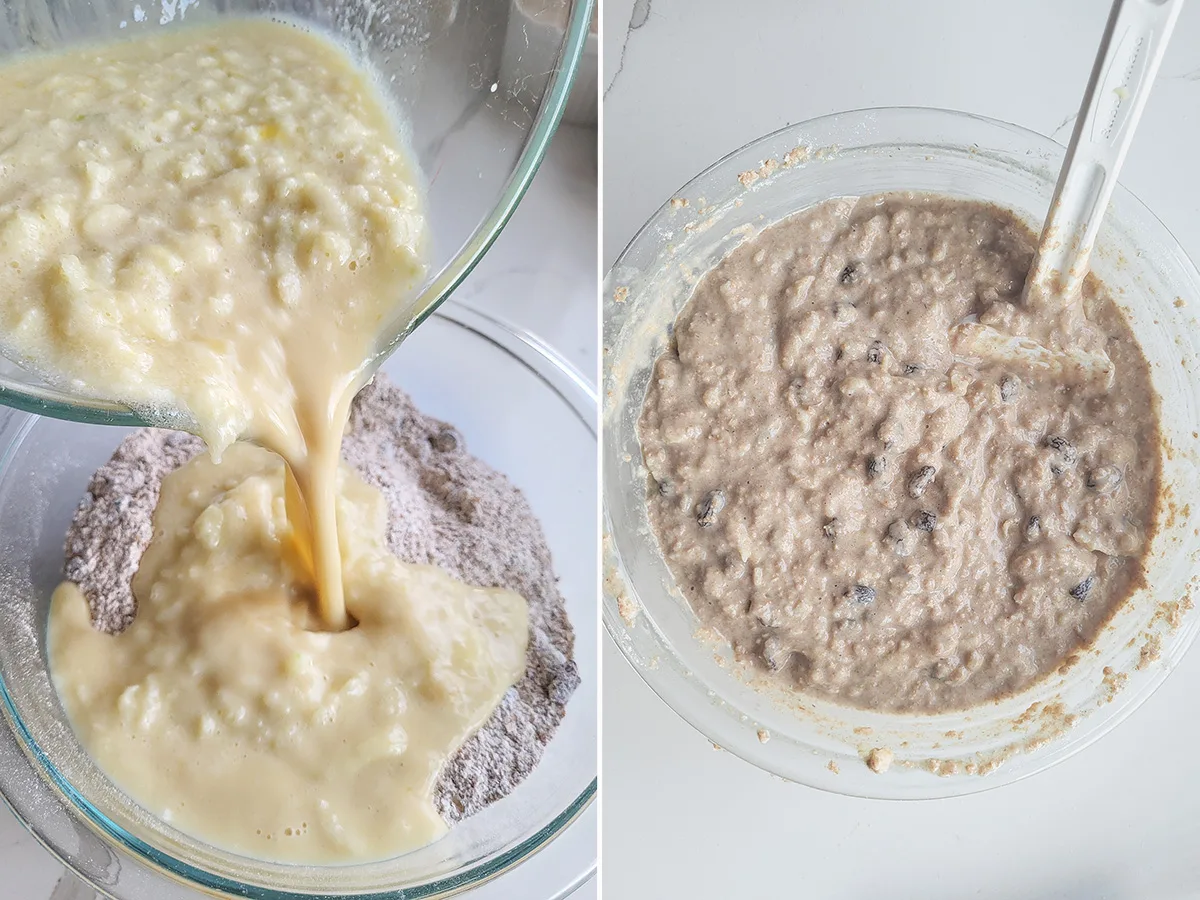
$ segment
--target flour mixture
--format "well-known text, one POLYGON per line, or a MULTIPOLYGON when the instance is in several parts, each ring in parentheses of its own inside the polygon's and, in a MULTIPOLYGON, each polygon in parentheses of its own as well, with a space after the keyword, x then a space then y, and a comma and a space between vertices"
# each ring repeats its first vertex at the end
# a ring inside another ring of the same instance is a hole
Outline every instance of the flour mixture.
POLYGON ((650 519, 670 569, 697 615, 731 641, 736 654, 784 685, 862 707, 894 711, 938 711, 974 705, 1026 688, 1088 642, 1139 582, 1158 501, 1159 445, 1156 402, 1147 365, 1131 331, 1101 285, 1089 278, 1080 310, 1026 310, 1019 299, 1037 239, 1010 213, 984 204, 923 195, 891 194, 854 201, 831 200, 767 229, 734 251, 701 281, 676 322, 672 348, 656 362, 638 429, 651 476, 650 519), (1006 334, 1027 336, 1052 348, 1105 349, 1116 369, 1112 386, 957 356, 953 326, 972 316, 1006 334))

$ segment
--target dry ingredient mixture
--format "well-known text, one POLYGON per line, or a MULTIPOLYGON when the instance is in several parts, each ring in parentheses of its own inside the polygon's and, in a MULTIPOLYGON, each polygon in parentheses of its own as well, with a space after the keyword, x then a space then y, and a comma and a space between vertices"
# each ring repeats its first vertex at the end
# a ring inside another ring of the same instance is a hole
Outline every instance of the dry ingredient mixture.
POLYGON ((738 248, 703 278, 675 323, 671 345, 655 364, 638 428, 651 483, 649 518, 668 565, 696 614, 730 641, 736 654, 780 684, 861 707, 898 712, 937 711, 968 707, 1021 690, 1062 664, 1070 653, 1087 644, 1140 581, 1158 500, 1159 450, 1157 404, 1146 361, 1127 324, 1101 285, 1089 278, 1081 305, 1027 309, 1020 297, 1037 238, 1011 212, 981 203, 920 194, 890 194, 860 199, 828 201, 766 229, 738 248), (958 325, 975 322, 1055 348, 1105 349, 1116 370, 1112 384, 1009 362, 962 356, 958 325))
MULTIPOLYGON (((524 497, 506 478, 469 454, 455 429, 416 410, 407 395, 380 376, 356 397, 342 456, 358 476, 381 492, 387 504, 387 548, 404 562, 435 565, 468 584, 514 590, 528 601, 528 639, 523 676, 505 695, 486 723, 452 756, 439 775, 433 798, 439 813, 449 822, 459 821, 512 791, 534 769, 564 714, 567 701, 580 682, 573 658, 573 635, 556 582, 544 536, 524 497)), ((203 442, 188 434, 148 428, 126 437, 109 462, 95 473, 66 538, 66 576, 86 596, 95 628, 115 635, 134 622, 137 606, 131 585, 153 533, 152 519, 164 477, 203 452, 203 442)))

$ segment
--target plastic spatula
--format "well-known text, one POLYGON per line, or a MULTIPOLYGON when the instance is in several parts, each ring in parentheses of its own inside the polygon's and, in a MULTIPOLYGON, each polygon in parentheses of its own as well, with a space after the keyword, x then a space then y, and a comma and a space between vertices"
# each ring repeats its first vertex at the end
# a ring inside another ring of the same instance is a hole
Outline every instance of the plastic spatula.
MULTIPOLYGON (((1032 309, 1081 303, 1081 290, 1097 234, 1138 122, 1184 0, 1115 0, 1104 32, 1021 300, 1032 309)), ((952 336, 957 355, 1002 361, 1044 372, 1112 381, 1112 363, 1105 353, 1074 348, 1049 349, 1028 338, 1008 335, 979 323, 961 323, 952 336)))

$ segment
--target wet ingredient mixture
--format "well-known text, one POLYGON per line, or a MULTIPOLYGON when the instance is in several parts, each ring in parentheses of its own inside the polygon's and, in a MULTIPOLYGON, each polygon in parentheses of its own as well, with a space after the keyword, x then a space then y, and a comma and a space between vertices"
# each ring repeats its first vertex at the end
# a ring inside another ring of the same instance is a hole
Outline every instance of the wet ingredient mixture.
POLYGON ((980 203, 926 195, 890 194, 856 200, 831 200, 774 225, 742 245, 703 278, 675 323, 671 347, 655 364, 638 427, 651 484, 649 518, 671 572, 698 616, 732 643, 735 653, 779 684, 853 705, 898 713, 966 708, 1026 688, 1087 643, 1138 584, 1155 517, 1159 466, 1157 403, 1144 357, 1124 319, 1101 285, 1089 278, 1081 305, 1026 309, 1020 297, 1037 238, 1009 212, 980 203), (1112 383, 964 355, 958 327, 965 320, 1033 339, 1049 348, 1104 349, 1115 367, 1112 383))
POLYGON ((120 400, 161 419, 165 412, 181 415, 218 456, 237 438, 255 441, 283 456, 289 465, 289 518, 306 539, 323 620, 330 630, 348 626, 342 601, 334 501, 338 451, 347 408, 380 337, 423 274, 427 227, 414 168, 371 78, 331 41, 288 25, 247 19, 203 29, 167 29, 151 37, 20 60, 0 69, 0 330, 8 353, 76 392, 120 400))

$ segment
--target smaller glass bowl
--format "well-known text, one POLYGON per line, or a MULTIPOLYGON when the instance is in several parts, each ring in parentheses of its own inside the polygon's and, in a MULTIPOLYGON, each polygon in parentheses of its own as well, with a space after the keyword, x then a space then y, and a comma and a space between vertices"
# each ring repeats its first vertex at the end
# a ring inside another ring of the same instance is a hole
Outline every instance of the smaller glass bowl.
MULTIPOLYGON (((395 107, 425 183, 425 198, 433 244, 427 280, 387 329, 378 352, 385 358, 459 286, 504 229, 536 173, 567 105, 579 63, 591 39, 589 28, 595 0, 570 0, 562 28, 532 44, 506 45, 509 21, 520 15, 509 0, 402 0, 380 4, 373 0, 220 0, 214 3, 183 0, 6 0, 0 20, 0 63, 25 53, 57 51, 81 43, 123 39, 246 16, 281 17, 335 38, 373 71, 387 100, 395 107), (502 79, 502 66, 520 71, 520 79, 502 79)), ((135 426, 147 424, 123 404, 103 398, 78 395, 48 382, 0 355, 0 405, 80 422, 135 426)))
MULTIPOLYGON (((442 898, 491 880, 541 851, 591 804, 597 790, 597 502, 594 477, 597 453, 595 390, 538 338, 480 312, 449 303, 435 314, 383 368, 425 411, 455 424, 472 452, 506 475, 525 493, 544 528, 575 635, 575 654, 582 682, 539 766, 512 794, 461 823, 436 843, 388 861, 341 866, 304 866, 261 862, 223 851, 173 829, 131 801, 95 765, 72 733, 46 668, 45 631, 50 595, 61 578, 64 534, 92 472, 107 459, 129 429, 75 424, 14 412, 0 414, 0 728, 0 794, 39 840, 86 882, 118 900, 162 900, 191 897, 195 888, 222 896, 261 898, 442 898)), ((553 896, 564 896, 595 869, 594 845, 554 867, 553 896)))
POLYGON ((666 345, 667 331, 699 278, 744 239, 766 226, 825 199, 900 190, 924 191, 989 201, 1014 210, 1039 231, 1065 151, 1051 139, 1005 123, 955 112, 910 107, 845 112, 788 127, 740 148, 695 178, 645 224, 616 262, 605 282, 606 369, 602 395, 605 627, 637 672, 669 706, 719 746, 781 777, 838 793, 877 798, 925 798, 967 794, 1025 777, 1059 762, 1103 735, 1144 702, 1182 656, 1200 627, 1188 595, 1200 552, 1200 534, 1188 520, 1188 504, 1200 504, 1200 460, 1195 449, 1200 428, 1200 332, 1193 317, 1200 300, 1200 275, 1165 227, 1126 190, 1117 188, 1091 266, 1113 292, 1150 362, 1154 385, 1162 401, 1164 501, 1149 556, 1147 586, 1132 596, 1075 664, 1050 675, 1019 695, 964 711, 935 715, 884 715, 752 684, 724 643, 705 631, 676 587, 652 535, 646 513, 647 475, 636 430, 652 363, 666 345), (876 748, 893 753, 889 770, 878 775, 863 763, 876 748))

